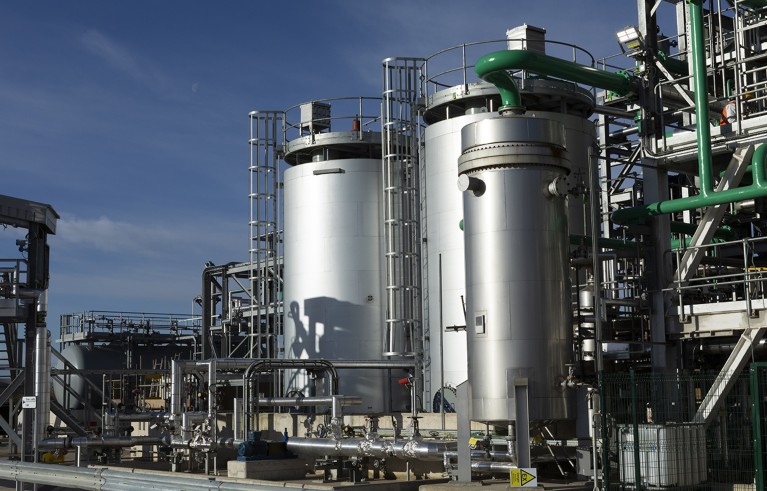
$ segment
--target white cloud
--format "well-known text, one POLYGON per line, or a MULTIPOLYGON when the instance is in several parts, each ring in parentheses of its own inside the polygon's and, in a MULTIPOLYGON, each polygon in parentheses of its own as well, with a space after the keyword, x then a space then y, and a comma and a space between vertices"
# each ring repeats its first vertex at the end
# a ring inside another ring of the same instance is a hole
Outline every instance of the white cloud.
POLYGON ((135 221, 127 221, 115 220, 103 215, 96 218, 80 217, 70 213, 63 213, 57 225, 57 234, 51 237, 52 245, 58 250, 65 250, 69 253, 76 248, 80 253, 97 252, 120 255, 123 261, 138 261, 151 258, 173 259, 181 261, 191 256, 198 256, 224 258, 228 261, 244 260, 247 256, 247 231, 246 224, 231 220, 223 220, 219 217, 204 216, 200 214, 188 217, 178 217, 173 220, 164 221, 158 217, 149 217, 135 221))
POLYGON ((101 32, 91 29, 84 33, 81 38, 81 42, 87 51, 100 58, 115 70, 128 76, 138 82, 146 85, 155 90, 163 90, 167 84, 167 78, 157 69, 148 62, 139 58, 128 49, 107 37, 101 32))
POLYGON ((88 249, 109 252, 131 251, 132 253, 147 256, 155 256, 174 241, 176 234, 168 228, 155 225, 139 225, 127 222, 115 221, 105 216, 93 219, 87 218, 81 218, 71 215, 63 215, 58 224, 56 239, 62 245, 74 245, 88 249))

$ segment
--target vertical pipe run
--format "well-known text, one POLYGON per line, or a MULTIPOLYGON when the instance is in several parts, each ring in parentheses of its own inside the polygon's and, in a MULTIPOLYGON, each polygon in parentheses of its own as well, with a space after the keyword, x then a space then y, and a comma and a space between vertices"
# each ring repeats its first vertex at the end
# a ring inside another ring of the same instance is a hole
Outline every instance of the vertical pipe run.
POLYGON ((689 5, 693 78, 694 98, 696 106, 696 116, 697 146, 699 162, 700 194, 705 197, 712 193, 714 189, 713 182, 711 147, 711 138, 709 124, 707 73, 704 43, 704 30, 702 0, 688 0, 689 5))
POLYGON ((591 178, 589 193, 590 200, 592 249, 593 262, 592 266, 593 272, 593 305, 595 336, 595 350, 594 357, 596 373, 601 373, 603 367, 602 340, 601 297, 601 263, 599 241, 601 235, 599 215, 600 205, 598 189, 600 188, 600 183, 596 156, 592 155, 589 159, 589 174, 591 178))
MULTIPOLYGON (((45 438, 49 424, 50 414, 50 380, 51 375, 50 346, 49 340, 50 334, 44 322, 43 323, 36 328, 35 345, 35 396, 36 400, 35 421, 33 448, 36 448, 38 442, 45 438)), ((37 454, 33 460, 37 462, 37 454)))

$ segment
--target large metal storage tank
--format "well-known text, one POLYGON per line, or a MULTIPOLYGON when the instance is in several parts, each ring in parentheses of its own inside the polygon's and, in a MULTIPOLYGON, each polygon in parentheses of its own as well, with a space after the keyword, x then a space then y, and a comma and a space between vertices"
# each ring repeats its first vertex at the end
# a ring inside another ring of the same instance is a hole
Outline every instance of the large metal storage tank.
MULTIPOLYGON (((384 289, 382 236, 380 132, 335 131, 298 138, 287 144, 285 160, 294 166, 284 172, 284 251, 285 357, 291 359, 380 360, 383 349, 384 289)), ((363 405, 344 408, 345 413, 385 411, 391 409, 392 401, 388 372, 384 370, 339 369, 339 394, 362 397, 363 405)), ((286 375, 286 391, 311 395, 314 385, 304 371, 289 371, 286 375)))
POLYGON ((468 327, 468 358, 472 419, 482 421, 514 421, 516 417, 515 390, 518 385, 528 387, 529 417, 533 420, 574 418, 573 395, 561 386, 572 358, 572 334, 570 313, 569 246, 564 181, 571 167, 565 144, 565 127, 552 119, 524 116, 506 116, 473 123, 461 129, 463 153, 459 161, 460 185, 463 192, 468 327))
MULTIPOLYGON (((455 185, 457 161, 461 154, 461 129, 471 123, 497 116, 497 108, 501 101, 494 86, 477 82, 461 92, 455 87, 437 92, 428 98, 424 118, 427 125, 424 132, 422 194, 425 204, 422 213, 422 225, 424 233, 424 283, 426 287, 426 321, 430 335, 429 356, 430 385, 427 389, 427 396, 433 398, 441 386, 456 386, 467 379, 467 344, 465 326, 467 322, 464 314, 465 292, 464 235, 459 225, 463 217, 462 195, 455 185)), ((568 185, 574 187, 585 182, 589 159, 596 141, 594 125, 586 119, 593 106, 593 100, 588 92, 570 83, 541 80, 522 80, 521 90, 529 106, 526 115, 556 120, 564 125, 564 143, 570 156, 572 169, 568 185), (562 112, 553 112, 554 107, 562 112)), ((567 199, 567 212, 570 222, 570 231, 574 234, 588 234, 588 217, 582 196, 570 195, 567 199)))

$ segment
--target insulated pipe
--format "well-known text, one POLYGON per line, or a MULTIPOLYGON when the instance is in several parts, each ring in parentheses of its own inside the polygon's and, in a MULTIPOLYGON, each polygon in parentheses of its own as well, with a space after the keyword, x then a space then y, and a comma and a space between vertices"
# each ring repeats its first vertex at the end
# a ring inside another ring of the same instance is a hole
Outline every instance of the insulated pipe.
POLYGON ((172 413, 163 411, 157 412, 129 413, 106 413, 104 418, 108 421, 113 421, 116 417, 121 421, 138 422, 142 422, 167 419, 172 413))
POLYGON ((173 438, 170 441, 169 446, 173 448, 187 448, 211 450, 219 448, 235 448, 243 441, 229 437, 220 437, 216 439, 205 439, 197 441, 193 439, 173 438))
MULTIPOLYGON (((510 462, 514 460, 512 456, 506 451, 494 451, 472 450, 470 454, 472 460, 481 460, 505 462, 510 462)), ((458 451, 446 451, 443 455, 447 458, 452 459, 458 459, 458 451)))
POLYGON ((334 360, 332 363, 336 369, 413 369, 415 366, 415 362, 406 360, 334 360))
POLYGON ((503 473, 508 474, 513 468, 517 468, 516 464, 509 462, 478 461, 471 461, 471 471, 482 472, 503 473))
POLYGON ((160 436, 139 436, 95 437, 81 437, 71 438, 70 443, 70 447, 93 448, 126 448, 141 445, 169 445, 171 440, 169 435, 162 435, 160 436))
MULTIPOLYGON (((332 362, 322 359, 313 360, 299 359, 261 359, 254 361, 250 361, 243 375, 243 410, 244 422, 243 426, 244 430, 243 439, 246 439, 247 435, 251 428, 250 407, 253 403, 250 388, 251 377, 254 372, 258 374, 265 370, 279 368, 291 368, 320 369, 326 372, 329 376, 329 389, 331 396, 336 394, 338 383, 338 374, 332 362)), ((258 408, 258 398, 256 396, 255 407, 258 408)))
MULTIPOLYGON (((598 237, 598 247, 604 249, 623 249, 636 251, 638 247, 642 247, 641 243, 630 241, 625 241, 618 239, 613 239, 602 237, 598 237)), ((584 235, 571 234, 569 237, 571 245, 586 245, 590 246, 592 242, 592 237, 584 235)))
POLYGON ((327 456, 362 457, 371 457, 380 458, 395 457, 405 460, 413 459, 424 461, 442 461, 445 451, 455 451, 457 442, 414 440, 370 440, 363 438, 347 438, 343 439, 319 438, 290 438, 287 442, 287 449, 294 453, 327 456))
POLYGON ((36 441, 42 440, 46 434, 50 422, 51 374, 51 359, 50 346, 49 342, 50 334, 46 326, 42 325, 36 329, 35 342, 35 347, 34 388, 34 392, 36 400, 34 437, 36 441))
POLYGON ((529 50, 507 50, 493 52, 479 58, 475 65, 475 72, 482 79, 495 85, 499 91, 502 99, 501 111, 514 108, 522 108, 521 95, 513 77, 509 74, 507 70, 525 70, 544 75, 551 75, 565 80, 592 86, 612 91, 620 95, 627 95, 633 90, 634 83, 631 77, 626 73, 614 73, 596 69, 529 50))
POLYGON ((170 419, 172 420, 176 418, 176 416, 181 414, 181 393, 183 382, 183 372, 182 361, 178 360, 172 360, 171 373, 171 386, 170 409, 170 419))
POLYGON ((339 396, 329 397, 297 397, 293 398, 287 397, 271 397, 258 400, 257 405, 261 407, 276 406, 281 407, 300 406, 298 407, 317 406, 330 406, 333 410, 333 417, 336 417, 340 407, 343 406, 358 405, 362 404, 362 398, 358 397, 339 396))
POLYGON ((161 435, 159 436, 142 436, 96 437, 52 438, 43 440, 38 443, 38 449, 66 449, 75 447, 88 448, 123 448, 141 445, 163 445, 167 446, 171 444, 171 439, 170 435, 161 435))

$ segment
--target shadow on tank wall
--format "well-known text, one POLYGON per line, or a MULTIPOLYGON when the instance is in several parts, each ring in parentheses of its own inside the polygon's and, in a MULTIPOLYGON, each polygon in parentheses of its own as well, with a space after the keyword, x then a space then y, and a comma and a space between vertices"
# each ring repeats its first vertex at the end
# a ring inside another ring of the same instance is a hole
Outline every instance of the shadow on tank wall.
MULTIPOLYGON (((370 305, 360 305, 323 296, 305 299, 302 313, 298 301, 291 301, 287 318, 294 323, 296 337, 287 340, 286 351, 288 358, 301 359, 354 360, 364 359, 363 353, 370 353, 372 346, 378 354, 376 360, 384 359, 381 354, 383 350, 383 320, 377 325, 366 325, 364 320, 369 318, 370 305), (358 352, 360 356, 349 356, 358 352)), ((365 369, 339 369, 339 394, 363 397, 363 406, 349 407, 347 412, 352 413, 381 410, 370 402, 381 398, 380 387, 383 382, 385 406, 394 410, 408 410, 409 390, 397 382, 401 379, 407 377, 409 371, 402 369, 383 370, 365 369)), ((288 387, 298 383, 298 379, 302 374, 298 371, 292 373, 288 381, 288 387)))

